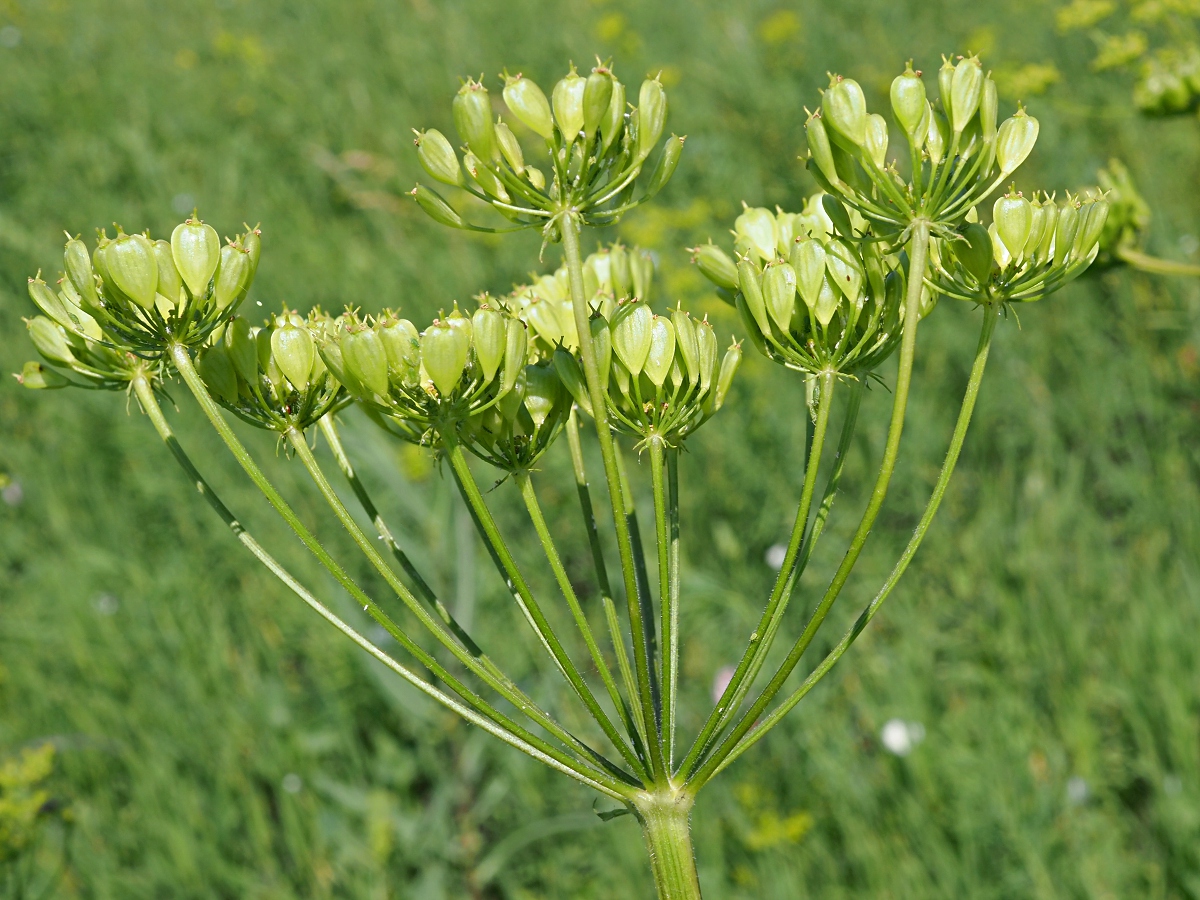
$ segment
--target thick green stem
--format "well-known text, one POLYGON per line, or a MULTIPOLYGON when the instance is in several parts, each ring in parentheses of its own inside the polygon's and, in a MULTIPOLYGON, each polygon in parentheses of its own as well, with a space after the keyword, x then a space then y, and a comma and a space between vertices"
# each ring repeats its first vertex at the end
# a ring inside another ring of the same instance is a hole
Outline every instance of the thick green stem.
POLYGON ((820 628, 855 566, 885 499, 898 456, 911 380, 920 312, 920 301, 928 259, 929 221, 922 219, 913 223, 910 247, 910 263, 897 379, 888 433, 878 475, 870 499, 849 546, 830 584, 803 631, 761 695, 750 707, 729 735, 696 773, 693 780, 696 789, 710 778, 725 757, 750 730, 766 708, 779 692, 820 628))
POLYGON ((919 548, 939 508, 960 454, 974 410, 988 357, 992 335, 1001 310, 999 304, 985 308, 985 317, 972 369, 950 444, 929 501, 906 547, 882 587, 839 642, 805 680, 802 685, 741 740, 714 771, 713 775, 719 773, 761 738, 807 695, 838 661, 866 627, 895 587, 919 548))
MULTIPOLYGON (((596 431, 603 461, 615 528, 629 615, 638 689, 643 718, 648 727, 657 724, 652 689, 653 681, 643 612, 640 606, 632 539, 626 515, 615 444, 608 424, 607 403, 601 383, 596 352, 589 325, 589 305, 584 286, 578 215, 574 210, 565 210, 559 217, 572 300, 573 313, 580 344, 580 353, 596 426, 596 431)), ((667 776, 659 733, 649 741, 652 775, 661 783, 667 776)))
MULTIPOLYGON (((620 694, 612 674, 603 656, 565 568, 546 522, 529 473, 525 471, 514 475, 529 515, 560 589, 568 605, 598 673, 618 714, 625 718, 626 729, 630 736, 637 735, 636 727, 628 715, 627 707, 620 694)), ((646 777, 642 761, 636 754, 635 749, 622 740, 618 748, 639 776, 646 777)))
POLYGON ((457 694, 487 717, 500 724, 580 776, 607 785, 606 793, 622 795, 631 779, 597 752, 588 747, 560 726, 537 706, 524 701, 495 679, 453 640, 400 582, 382 560, 354 522, 317 466, 301 435, 299 443, 320 478, 318 486, 324 483, 326 499, 344 513, 343 524, 349 522, 368 553, 378 560, 377 567, 398 589, 397 594, 430 631, 467 667, 526 715, 580 755, 582 759, 573 759, 497 711, 464 685, 402 631, 370 597, 366 595, 316 539, 265 476, 236 435, 209 394, 193 363, 186 346, 176 345, 171 348, 171 356, 176 368, 213 426, 246 473, 304 544, 352 597, 402 646, 457 694), (594 760, 601 768, 586 760, 594 760))
POLYGON ((820 376, 820 394, 817 404, 817 417, 806 463, 804 483, 785 557, 765 609, 734 674, 680 769, 680 776, 685 780, 691 773, 695 765, 736 714, 742 700, 752 684, 753 674, 757 672, 756 662, 765 657, 777 628, 771 627, 783 616, 790 593, 787 589, 792 581, 792 576, 806 531, 833 400, 833 390, 836 374, 828 371, 820 376))
POLYGON ((650 857, 652 872, 659 900, 701 900, 701 894, 691 839, 689 818, 693 800, 691 793, 669 789, 662 789, 656 792, 639 795, 633 801, 650 857))
POLYGON ((571 687, 610 741, 635 768, 640 768, 640 763, 609 716, 600 705, 589 687, 552 628, 520 572, 476 483, 460 444, 448 432, 443 435, 444 450, 466 499, 483 531, 484 536, 502 564, 508 579, 514 588, 527 618, 571 687))

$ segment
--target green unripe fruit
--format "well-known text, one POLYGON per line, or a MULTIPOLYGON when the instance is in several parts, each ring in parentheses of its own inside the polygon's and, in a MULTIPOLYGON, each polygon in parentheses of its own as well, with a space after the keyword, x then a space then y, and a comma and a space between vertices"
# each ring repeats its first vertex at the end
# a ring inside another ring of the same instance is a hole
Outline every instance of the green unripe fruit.
POLYGON ((782 332, 787 333, 795 306, 797 277, 794 269, 788 262, 771 263, 765 268, 763 276, 763 297, 768 314, 782 332))
POLYGON ((532 166, 525 166, 524 173, 531 186, 536 190, 543 191, 546 185, 545 175, 538 169, 532 166))
POLYGON ((417 148, 419 161, 423 169, 433 178, 439 182, 453 186, 462 187, 463 178, 458 157, 453 147, 440 131, 430 129, 424 132, 416 132, 415 144, 417 148))
POLYGON ((228 244, 221 249, 218 268, 214 277, 213 290, 213 299, 218 310, 224 310, 240 301, 245 296, 251 277, 251 266, 248 252, 237 245, 228 244))
POLYGON ((419 334, 415 326, 408 320, 389 317, 380 323, 377 332, 383 345, 388 364, 389 380, 405 384, 415 383, 420 365, 419 334))
POLYGON ((256 343, 247 320, 241 317, 235 317, 226 327, 224 335, 224 345, 234 367, 243 380, 252 385, 257 384, 259 369, 256 343))
POLYGON ((763 335, 767 335, 771 333, 762 290, 761 275, 757 267, 751 261, 743 260, 738 263, 739 281, 739 289, 754 322, 763 335))
POLYGON ((461 228, 465 227, 465 223, 459 214, 439 195, 434 191, 418 183, 410 193, 425 213, 436 222, 450 227, 461 228))
POLYGON ((486 166, 479 159, 473 152, 469 151, 464 155, 463 166, 473 180, 486 194, 507 203, 511 199, 502 181, 486 166))
POLYGON ((639 93, 637 146, 636 155, 639 160, 645 159, 650 153, 661 137, 664 129, 667 112, 667 98, 661 83, 656 79, 648 79, 642 83, 639 93))
POLYGON ((691 317, 684 310, 677 309, 672 312, 671 320, 675 330, 676 344, 688 375, 693 379, 698 379, 700 361, 696 327, 691 317))
POLYGON ((224 347, 218 345, 207 349, 199 359, 198 369, 202 379, 211 393, 228 404, 236 404, 238 397, 238 384, 236 371, 224 347))
POLYGON ((1013 258, 1011 253, 1000 237, 996 224, 993 222, 988 228, 988 232, 991 242, 993 254, 997 264, 1002 271, 1006 269, 1011 263, 1013 258))
POLYGON ((1026 258, 1035 257, 1044 235, 1047 217, 1043 204, 1038 201, 1035 194, 1035 200, 1031 201, 1032 215, 1030 231, 1020 255, 1026 258))
POLYGON ((582 373, 574 356, 560 346, 553 355, 553 363, 556 371, 562 383, 582 410, 587 414, 594 417, 589 393, 582 373))
POLYGON ((959 133, 963 131, 979 109, 983 90, 984 76, 981 63, 977 57, 963 59, 954 67, 951 86, 951 123, 954 132, 959 133))
POLYGON ((995 83, 990 76, 985 77, 981 94, 979 115, 981 128, 981 136, 985 143, 990 143, 995 137, 997 132, 998 110, 998 91, 995 83))
POLYGON ((1080 223, 1072 248, 1072 259, 1079 259, 1084 258, 1089 255, 1099 239, 1109 212, 1109 203, 1102 199, 1097 199, 1086 202, 1081 210, 1080 223))
POLYGON ((610 148, 620 136, 625 124, 626 91, 625 86, 614 78, 610 102, 605 115, 600 123, 601 145, 601 153, 607 153, 610 148))
POLYGON ((622 244, 614 244, 611 248, 609 254, 609 277, 614 296, 618 299, 627 298, 634 296, 633 291, 632 275, 629 258, 630 254, 622 244))
POLYGON ((598 67, 587 77, 583 95, 584 124, 582 128, 589 139, 595 134, 609 109, 613 92, 613 76, 606 68, 598 67))
POLYGON ((864 274, 861 263, 850 246, 839 240, 829 242, 826 254, 826 267, 829 281, 852 303, 856 303, 861 299, 864 274))
POLYGON ((693 260, 698 266, 701 273, 710 281, 719 287, 735 292, 738 288, 738 275, 736 265, 726 252, 710 242, 693 248, 693 260))
POLYGON ((776 218, 768 209, 746 207, 735 221, 734 229, 736 237, 745 242, 753 253, 764 263, 774 260, 777 256, 778 238, 776 218))
POLYGON ((1075 201, 1068 199, 1059 212, 1056 228, 1053 256, 1055 265, 1062 265, 1073 246, 1074 239, 1079 227, 1079 205, 1075 201))
POLYGON ((566 334, 555 305, 552 301, 545 299, 539 299, 524 309, 522 314, 526 320, 533 328, 537 337, 541 338, 546 344, 552 345, 565 339, 566 334))
POLYGON ((897 122, 910 135, 916 135, 925 112, 926 102, 926 93, 923 81, 913 70, 910 61, 904 73, 896 77, 891 84, 890 97, 893 110, 897 122))
POLYGON ((250 229, 238 239, 238 243, 246 250, 251 267, 250 276, 252 281, 256 274, 261 254, 261 231, 257 228, 250 229))
POLYGON ((888 145, 888 129, 887 122, 881 114, 870 114, 867 118, 864 147, 875 166, 881 169, 886 165, 886 157, 888 145))
POLYGON ((942 110, 948 121, 952 119, 953 113, 953 83, 955 68, 950 58, 944 56, 942 65, 939 69, 937 74, 942 110))
POLYGON ((642 371, 649 353, 652 339, 653 315, 646 303, 637 302, 626 304, 619 309, 611 326, 613 349, 617 357, 632 376, 637 377, 642 371))
POLYGON ((173 304, 179 303, 182 289, 182 281, 174 260, 171 244, 164 240, 156 240, 153 246, 158 272, 157 293, 166 298, 173 304))
POLYGON ((536 429, 540 429, 562 398, 562 383, 551 365, 527 365, 525 372, 526 383, 523 401, 536 429))
POLYGON ((718 411, 723 405, 737 370, 739 368, 742 356, 740 343, 733 343, 727 351, 722 361, 713 400, 713 412, 718 411))
POLYGON ((987 283, 990 278, 993 258, 991 237, 985 227, 977 222, 967 224, 961 233, 962 240, 951 241, 950 246, 955 256, 963 267, 981 286, 987 283))
POLYGON ((313 369, 316 355, 314 343, 307 327, 287 321, 280 324, 273 332, 271 338, 272 354, 277 365, 292 386, 298 391, 303 391, 307 388, 313 369))
POLYGON ((57 324, 69 329, 74 329, 75 325, 71 320, 67 308, 62 299, 51 290, 46 283, 39 278, 29 278, 28 283, 28 292, 30 297, 42 312, 57 324))
POLYGON ((656 387, 661 388, 665 382, 674 360, 676 341, 674 329, 669 319, 665 317, 653 315, 650 331, 650 345, 643 371, 656 387))
POLYGON ((553 137, 554 125, 550 105, 544 93, 536 83, 520 74, 507 78, 503 93, 504 100, 508 108, 520 122, 545 139, 549 140, 553 137))
POLYGON ((706 394, 712 385, 713 379, 716 373, 718 346, 714 331, 711 325, 705 319, 696 324, 695 330, 698 356, 698 374, 701 393, 706 394))
POLYGON ((459 384, 468 359, 471 343, 470 334, 463 328, 452 324, 448 321, 442 322, 436 320, 422 335, 420 341, 421 357, 425 370, 442 397, 448 397, 459 384))
POLYGON ((189 219, 174 229, 171 239, 172 254, 176 268, 192 296, 199 298, 206 296, 211 281, 220 261, 221 253, 220 239, 214 228, 195 219, 189 219))
POLYGON ((813 312, 819 322, 823 327, 827 327, 835 314, 840 302, 838 291, 830 283, 830 278, 825 276, 822 280, 816 303, 813 308, 813 312))
POLYGON ((1021 165, 1031 152, 1038 136, 1039 124, 1037 119, 1026 114, 1022 108, 1017 113, 1002 123, 997 133, 996 159, 1002 177, 1008 175, 1021 165))
POLYGON ((528 348, 528 338, 525 324, 514 316, 506 320, 506 342, 500 388, 501 392, 506 393, 513 390, 526 364, 528 348))
POLYGON ((663 151, 647 185, 647 197, 653 197, 669 182, 678 165, 686 138, 682 136, 672 135, 664 145, 663 151))
POLYGON ((1033 209, 1031 203, 1021 195, 1008 194, 997 199, 993 208, 993 219, 996 225, 999 238, 1014 258, 1019 257, 1022 253, 1029 236, 1033 221, 1033 209))
POLYGON ((554 116, 565 143, 569 144, 577 137, 583 128, 585 119, 583 105, 586 79, 578 74, 572 66, 571 72, 555 85, 552 94, 552 104, 554 116))
POLYGON ((353 330, 348 330, 342 333, 339 343, 346 374, 363 386, 369 391, 387 397, 389 390, 388 361, 383 341, 372 329, 361 326, 352 326, 353 330))
POLYGON ((608 322, 603 316, 598 315, 591 318, 589 328, 592 337, 601 388, 607 391, 610 378, 613 352, 612 332, 608 322))
POLYGON ((829 183, 834 185, 839 184, 841 180, 834 163, 830 141, 824 123, 818 113, 814 114, 806 121, 806 140, 809 148, 811 160, 829 183))
POLYGON ((792 254, 792 265, 797 277, 797 288, 806 305, 811 309, 815 309, 825 277, 826 263, 826 251, 821 242, 815 239, 807 239, 797 243, 792 254))
POLYGON ((98 300, 91 260, 86 247, 83 242, 77 239, 69 239, 65 247, 64 256, 64 266, 67 277, 80 296, 84 304, 93 308, 98 305, 98 300))
POLYGON ((507 338, 506 316, 499 311, 485 306, 478 309, 471 318, 476 357, 482 370, 484 381, 490 383, 495 376, 503 359, 507 338))
POLYGON ((856 146, 862 147, 865 141, 867 112, 865 98, 861 87, 856 81, 835 76, 822 97, 822 115, 830 127, 856 146))
POLYGON ((158 279, 158 267, 152 243, 144 234, 125 235, 121 234, 104 249, 105 264, 114 285, 131 300, 144 309, 151 309, 154 305, 158 279))
POLYGON ((942 114, 930 108, 927 120, 927 133, 925 141, 925 149, 932 164, 936 166, 941 163, 945 150, 945 140, 944 129, 948 128, 945 118, 942 114))
POLYGON ((69 386, 74 383, 65 376, 53 369, 36 362, 29 361, 24 364, 21 373, 16 376, 17 380, 23 387, 34 390, 55 389, 69 386))
POLYGON ((1051 258, 1059 215, 1059 207, 1048 199, 1041 205, 1045 218, 1042 236, 1037 249, 1037 259, 1039 263, 1045 263, 1051 258))
POLYGON ((499 158, 490 99, 487 89, 479 82, 468 80, 457 93, 452 104, 453 117, 456 129, 460 137, 479 158, 490 161, 499 158))
POLYGON ((498 121, 495 126, 497 142, 501 153, 504 159, 518 176, 524 173, 524 168, 523 152, 514 134, 504 122, 498 121))
POLYGON ((39 353, 50 362, 68 366, 75 364, 75 359, 62 328, 46 316, 37 316, 26 321, 31 340, 39 353))
POLYGON ((844 237, 853 237, 854 233, 848 211, 842 202, 836 197, 831 194, 824 194, 821 198, 821 207, 830 220, 838 234, 844 237))

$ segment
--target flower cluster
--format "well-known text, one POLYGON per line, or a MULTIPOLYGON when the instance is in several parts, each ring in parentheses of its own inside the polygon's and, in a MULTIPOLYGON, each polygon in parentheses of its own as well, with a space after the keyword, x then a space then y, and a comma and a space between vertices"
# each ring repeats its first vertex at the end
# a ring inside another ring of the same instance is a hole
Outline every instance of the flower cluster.
MULTIPOLYGON (((554 242, 561 238, 557 217, 564 212, 581 216, 585 224, 606 225, 616 222, 624 212, 656 195, 671 178, 679 160, 685 138, 672 135, 665 143, 640 196, 636 197, 637 183, 663 137, 667 112, 667 95, 657 78, 646 79, 639 88, 636 108, 628 108, 626 89, 607 64, 599 64, 585 77, 573 68, 554 87, 549 98, 535 82, 521 74, 504 74, 503 101, 513 119, 493 118, 492 99, 482 82, 467 80, 453 101, 453 121, 461 142, 462 159, 446 136, 433 128, 416 134, 419 161, 430 177, 443 184, 465 190, 515 223, 514 228, 542 227, 546 240, 554 242), (527 161, 518 135, 543 141, 548 173, 527 161)), ((496 230, 467 223, 459 212, 435 191, 418 183, 411 195, 434 220, 451 227, 487 231, 496 230)))

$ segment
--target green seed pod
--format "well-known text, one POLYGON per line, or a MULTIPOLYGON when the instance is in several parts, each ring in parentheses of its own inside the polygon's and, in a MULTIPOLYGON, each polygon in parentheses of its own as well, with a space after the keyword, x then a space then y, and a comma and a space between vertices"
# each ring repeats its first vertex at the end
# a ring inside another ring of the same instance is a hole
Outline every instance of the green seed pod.
POLYGON ((71 386, 73 382, 61 373, 38 362, 29 361, 24 364, 22 372, 15 376, 19 384, 28 389, 36 390, 55 389, 71 386))
POLYGON ((700 360, 696 326, 690 316, 681 309, 677 309, 672 312, 671 320, 674 328, 677 347, 688 375, 694 379, 698 379, 700 360))
POLYGON ((553 366, 533 364, 526 367, 525 374, 526 383, 523 402, 535 426, 539 431, 562 398, 562 384, 553 366))
POLYGON ((642 371, 651 347, 652 337, 651 333, 654 317, 649 307, 644 303, 636 302, 623 305, 618 311, 611 326, 613 349, 617 357, 632 376, 637 377, 642 371))
POLYGON ((584 125, 585 120, 583 104, 587 79, 579 75, 572 66, 570 72, 555 85, 552 94, 552 104, 554 116, 565 143, 569 145, 578 136, 584 125))
POLYGON ((541 88, 533 81, 519 74, 507 77, 503 93, 503 98, 508 108, 519 121, 546 140, 553 138, 554 126, 550 104, 541 88))
POLYGON ((534 189, 540 191, 544 191, 546 184, 545 176, 538 168, 531 166, 525 166, 524 173, 527 179, 534 189))
POLYGON ((205 350, 198 362, 199 373, 206 386, 213 395, 228 404, 236 404, 238 397, 238 384, 236 371, 223 345, 218 344, 205 350))
POLYGON ((981 94, 979 113, 982 140, 986 143, 990 143, 995 137, 997 132, 998 110, 998 92, 996 84, 989 75, 985 77, 981 94))
POLYGON ((250 280, 252 281, 256 274, 261 254, 261 232, 256 226, 239 237, 238 242, 247 253, 250 264, 250 280))
POLYGON ((647 198, 655 196, 670 180, 678 165, 686 137, 672 135, 664 145, 663 151, 646 186, 647 198))
POLYGON ((855 146, 862 147, 865 143, 867 111, 865 97, 860 85, 854 80, 834 76, 829 87, 822 96, 822 115, 831 127, 855 146))
POLYGON ((525 324, 519 319, 510 316, 506 321, 506 339, 503 366, 501 377, 500 392, 506 394, 513 391, 526 365, 528 349, 528 338, 525 324))
POLYGON ((177 226, 172 233, 171 241, 172 253, 176 268, 193 297, 201 298, 207 295, 209 285, 218 267, 221 254, 220 238, 214 228, 198 220, 189 218, 186 222, 177 226))
POLYGON ((654 265, 650 252, 636 248, 629 252, 629 265, 632 282, 633 295, 639 299, 649 301, 653 281, 654 265))
POLYGON ((977 222, 967 224, 961 233, 963 240, 949 242, 954 254, 963 267, 982 286, 990 280, 993 259, 992 240, 986 228, 977 222))
POLYGON ((692 248, 692 261, 698 265, 700 272, 714 284, 729 291, 736 291, 738 287, 738 274, 736 265, 730 257, 725 252, 711 242, 692 248))
POLYGON ((158 279, 158 267, 152 243, 144 234, 127 235, 121 234, 104 249, 105 264, 111 279, 118 289, 143 309, 153 309, 158 279))
POLYGON ((1038 136, 1039 124, 1037 119, 1026 114, 1025 109, 1018 109, 1017 113, 1002 123, 997 133, 996 160, 1000 168, 1001 176, 1007 176, 1023 163, 1032 150, 1038 136))
POLYGON ((558 342, 564 341, 566 334, 555 304, 547 299, 540 299, 527 306, 522 312, 523 317, 533 328, 537 336, 551 346, 558 342))
POLYGON ((462 228, 466 226, 461 216, 439 195, 434 191, 418 183, 410 193, 421 207, 434 221, 447 226, 457 228, 462 228))
POLYGON ((506 203, 510 201, 509 195, 502 181, 486 166, 473 153, 469 151, 464 155, 463 166, 475 183, 488 195, 506 203))
POLYGON ((734 377, 740 365, 742 355, 740 343, 735 343, 730 346, 722 360, 713 400, 713 412, 717 411, 722 407, 727 396, 734 377))
POLYGON ((748 260, 743 260, 738 263, 739 281, 739 290, 754 321, 763 335, 770 335, 771 331, 762 290, 761 273, 755 264, 748 260))
POLYGON ((1045 220, 1042 237, 1037 249, 1037 260, 1039 264, 1043 264, 1050 260, 1053 249, 1057 223, 1059 216, 1059 207, 1048 197, 1042 205, 1045 220))
POLYGON ((1084 204, 1080 212, 1080 222, 1071 253, 1072 260, 1086 258, 1098 242, 1109 212, 1109 203, 1102 199, 1094 199, 1084 204))
POLYGON ((605 115, 600 123, 601 145, 601 154, 607 153, 620 136, 623 130, 625 121, 626 95, 625 86, 614 78, 611 99, 605 115))
POLYGON ((597 315, 591 318, 589 328, 592 337, 601 388, 607 392, 611 373, 613 349, 612 334, 608 321, 602 316, 597 315))
POLYGON ((825 276, 822 280, 816 303, 813 308, 814 315, 823 327, 827 327, 835 314, 841 299, 838 292, 830 283, 830 278, 825 276))
POLYGON ((153 245, 158 273, 156 290, 158 294, 166 298, 173 304, 179 302, 182 289, 182 281, 174 260, 171 244, 164 240, 156 240, 153 245))
POLYGON ((830 220, 838 234, 844 237, 854 237, 854 231, 848 211, 839 199, 830 194, 822 194, 821 199, 821 207, 830 220))
POLYGON ((852 303, 856 303, 861 298, 864 275, 862 264, 851 247, 840 240, 832 240, 826 248, 826 268, 829 281, 852 303))
POLYGON ((963 58, 954 68, 951 83, 951 122, 954 132, 961 133, 979 109, 983 90, 984 76, 981 64, 978 57, 963 58))
POLYGON ((364 326, 354 326, 353 330, 342 332, 339 343, 346 374, 358 382, 369 391, 387 397, 389 390, 388 361, 384 344, 376 332, 364 326))
POLYGON ((84 304, 94 309, 98 304, 98 300, 91 260, 86 247, 83 242, 77 239, 70 239, 66 244, 64 254, 64 266, 67 277, 81 297, 84 304))
POLYGON ((891 103, 896 120, 909 135, 914 135, 918 132, 926 107, 926 93, 923 81, 912 69, 910 60, 904 73, 893 79, 890 90, 891 103))
POLYGON ((765 268, 762 281, 762 292, 768 314, 782 332, 787 333, 795 306, 797 278, 796 272, 790 264, 785 262, 770 263, 765 268))
POLYGON ((586 79, 583 97, 584 120, 583 129, 588 139, 594 136, 609 109, 613 92, 613 76, 607 68, 597 66, 586 79))
POLYGON ((1031 202, 1032 217, 1030 230, 1025 243, 1019 254, 1024 258, 1031 258, 1035 257, 1039 246, 1044 235, 1046 222, 1046 213, 1035 192, 1034 198, 1031 202))
POLYGON ((469 79, 457 93, 452 104, 453 117, 456 129, 460 137, 479 158, 490 161, 498 158, 498 152, 489 93, 481 83, 469 79))
POLYGON ((925 149, 933 166, 939 165, 945 151, 945 140, 943 132, 944 117, 939 113, 930 109, 927 122, 927 134, 925 142, 925 149))
POLYGON ((610 250, 609 259, 609 275, 614 295, 617 299, 629 298, 635 296, 634 293, 630 260, 630 255, 624 246, 620 244, 614 244, 610 250))
POLYGON ((247 320, 241 317, 235 317, 226 327, 223 338, 224 345, 231 361, 238 375, 249 384, 254 385, 258 383, 259 366, 256 343, 247 320))
POLYGON ((791 257, 791 264, 796 274, 798 291, 809 309, 815 309, 825 277, 826 263, 826 251, 821 242, 811 238, 797 242, 791 257))
POLYGON ((272 354, 276 364, 292 386, 298 391, 303 391, 307 388, 313 369, 316 356, 314 342, 306 325, 299 325, 289 320, 278 324, 271 336, 272 354))
POLYGON ((1013 257, 1020 257, 1032 227, 1033 213, 1032 206, 1028 200, 1019 194, 1008 194, 997 199, 993 208, 993 219, 996 225, 998 236, 1013 257))
POLYGON ((778 234, 775 216, 768 209, 745 207, 742 213, 735 221, 734 234, 747 244, 749 249, 764 263, 776 259, 778 252, 778 234))
POLYGON ((594 417, 590 396, 578 363, 572 354, 560 347, 555 352, 553 356, 553 363, 559 378, 574 400, 587 415, 594 417))
POLYGON ((221 249, 219 263, 213 284, 213 299, 218 310, 224 310, 234 305, 244 297, 249 285, 251 270, 249 253, 237 245, 228 244, 221 249))
POLYGON ((523 153, 519 143, 510 129, 502 120, 498 120, 495 126, 496 137, 501 154, 515 173, 519 176, 524 173, 524 166, 523 153))
POLYGON ((421 336, 420 343, 422 364, 440 395, 444 398, 449 396, 459 384, 468 359, 471 343, 470 335, 466 330, 447 321, 435 320, 421 336))
POLYGON ((417 380, 420 365, 419 334, 413 323, 408 320, 389 316, 381 321, 376 331, 383 345, 388 365, 389 380, 402 384, 413 384, 417 380))
POLYGON ((44 281, 39 278, 28 278, 28 292, 31 299, 40 310, 54 322, 66 329, 75 330, 76 326, 72 321, 67 308, 62 299, 52 291, 44 281))
POLYGON ((1061 266, 1067 257, 1072 247, 1079 225, 1079 204, 1069 197, 1059 212, 1055 235, 1053 257, 1055 266, 1061 266))
POLYGON ((667 112, 667 97, 661 84, 656 78, 645 80, 642 84, 639 92, 638 111, 638 129, 636 145, 636 158, 643 161, 648 156, 660 139, 664 129, 667 112))
POLYGON ((887 122, 881 114, 869 114, 867 118, 864 147, 875 166, 881 169, 885 167, 888 144, 888 129, 887 122))
POLYGON ((810 159, 829 183, 837 186, 841 181, 834 162, 829 137, 824 124, 819 114, 813 114, 806 122, 806 138, 810 153, 810 159))
POLYGON ((30 337, 37 351, 50 362, 70 366, 76 362, 62 327, 46 316, 37 316, 26 321, 30 337))
POLYGON ((491 383, 502 362, 507 338, 506 317, 500 311, 484 306, 478 309, 472 317, 472 328, 476 357, 483 371, 484 381, 491 383))
POLYGON ((953 118, 953 83, 955 68, 950 58, 943 56, 943 63, 937 74, 942 110, 948 121, 953 118))
POLYGON ((695 325, 698 360, 698 375, 701 393, 706 394, 709 390, 716 372, 718 346, 714 330, 705 318, 695 325))
POLYGON ((988 232, 994 258, 1001 271, 1005 270, 1012 263, 1012 254, 1001 239, 996 224, 993 222, 988 228, 988 232))
POLYGON ((674 360, 676 343, 675 332, 670 320, 665 317, 653 315, 650 333, 650 347, 643 371, 656 387, 661 388, 665 382, 674 360))
POLYGON ((417 148, 419 162, 426 172, 434 179, 445 184, 458 187, 463 186, 463 178, 458 157, 453 147, 440 131, 430 129, 424 132, 415 131, 416 137, 414 142, 417 148))

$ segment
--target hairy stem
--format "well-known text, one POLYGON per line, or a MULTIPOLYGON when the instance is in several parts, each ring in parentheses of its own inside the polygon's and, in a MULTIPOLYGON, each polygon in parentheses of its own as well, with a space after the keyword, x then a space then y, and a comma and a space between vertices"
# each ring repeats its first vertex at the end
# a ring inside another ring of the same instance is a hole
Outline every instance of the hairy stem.
POLYGON ((659 900, 702 900, 690 832, 690 813, 693 801, 693 794, 672 789, 661 790, 655 793, 641 795, 633 801, 650 857, 652 872, 659 900))
POLYGON ((906 547, 882 587, 839 642, 809 675, 800 687, 749 732, 714 770, 713 775, 719 773, 761 738, 807 695, 838 661, 862 632, 895 587, 919 548, 939 508, 959 457, 972 417, 988 357, 992 335, 1001 310, 998 306, 985 307, 985 317, 972 369, 950 444, 929 501, 906 547))

